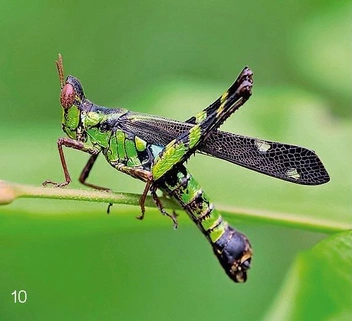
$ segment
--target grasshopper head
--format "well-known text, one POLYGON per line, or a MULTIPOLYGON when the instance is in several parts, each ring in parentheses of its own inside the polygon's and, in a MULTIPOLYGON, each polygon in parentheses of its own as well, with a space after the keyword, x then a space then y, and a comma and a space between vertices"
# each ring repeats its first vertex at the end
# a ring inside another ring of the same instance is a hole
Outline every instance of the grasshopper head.
POLYGON ((247 271, 250 267, 251 260, 252 254, 251 246, 248 240, 245 236, 234 229, 229 225, 222 237, 213 244, 214 252, 227 274, 232 280, 236 282, 241 283, 245 282, 247 278, 247 271))
POLYGON ((85 99, 83 88, 79 80, 73 76, 69 75, 66 79, 65 83, 61 90, 60 97, 60 101, 61 105, 64 110, 70 109, 73 106, 79 107, 84 99, 85 99))
POLYGON ((83 88, 79 80, 72 76, 67 76, 66 80, 64 80, 64 74, 62 57, 59 53, 59 57, 56 63, 57 68, 59 76, 61 89, 60 98, 60 103, 63 110, 62 127, 65 133, 71 138, 81 140, 85 135, 82 126, 80 126, 80 121, 82 109, 82 104, 85 99, 83 88))

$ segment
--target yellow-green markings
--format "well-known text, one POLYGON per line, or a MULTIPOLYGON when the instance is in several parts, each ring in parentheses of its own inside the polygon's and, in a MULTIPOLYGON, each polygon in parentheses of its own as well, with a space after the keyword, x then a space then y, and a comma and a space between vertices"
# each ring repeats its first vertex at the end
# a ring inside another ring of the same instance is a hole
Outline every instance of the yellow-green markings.
POLYGON ((123 143, 125 140, 125 134, 123 131, 119 130, 117 130, 115 134, 116 138, 117 147, 118 157, 120 160, 124 160, 128 157, 127 156, 124 143, 123 143))
POLYGON ((224 232, 225 224, 224 226, 223 220, 219 212, 215 210, 213 204, 208 199, 198 182, 188 173, 185 175, 179 171, 177 174, 178 182, 176 186, 173 186, 166 183, 166 185, 179 200, 183 207, 187 210, 194 221, 201 227, 204 232, 208 234, 212 242, 216 242, 221 237, 224 232))
POLYGON ((125 146, 127 157, 127 166, 134 167, 140 165, 140 161, 138 157, 137 151, 135 147, 134 141, 126 138, 125 142, 125 146))
POLYGON ((195 148, 200 141, 202 134, 201 130, 200 125, 199 125, 191 128, 189 132, 189 147, 187 148, 191 149, 195 148))
POLYGON ((110 162, 117 162, 119 159, 119 152, 118 154, 119 148, 119 143, 118 145, 116 134, 114 135, 113 133, 110 138, 109 145, 108 149, 106 153, 106 157, 109 163, 110 162))
POLYGON ((109 146, 109 140, 110 136, 106 135, 106 133, 101 131, 96 127, 91 127, 93 128, 87 129, 88 136, 89 135, 92 142, 94 144, 98 143, 101 147, 106 148, 109 146))
POLYGON ((99 124, 106 120, 107 117, 108 116, 100 112, 89 112, 87 113, 86 113, 83 119, 84 123, 87 128, 90 128, 99 124))
POLYGON ((196 118, 196 123, 200 123, 205 120, 207 116, 207 112, 203 111, 201 112, 197 114, 196 113, 195 120, 196 118))
POLYGON ((152 175, 154 180, 157 180, 163 176, 163 175, 174 167, 177 161, 179 161, 185 154, 188 150, 187 145, 186 147, 183 143, 175 145, 174 143, 171 143, 164 149, 162 154, 161 155, 156 157, 152 169, 152 175))
POLYGON ((147 145, 146 141, 145 141, 141 139, 137 136, 135 136, 135 144, 137 151, 140 151, 141 152, 145 150, 147 146, 147 145))
POLYGON ((174 140, 165 147, 161 155, 155 158, 154 164, 152 170, 153 179, 156 180, 172 169, 175 165, 183 162, 185 155, 199 143, 201 136, 201 130, 200 125, 195 125, 197 126, 192 127, 187 135, 187 136, 174 140), (188 140, 188 146, 185 144, 188 140))
POLYGON ((76 134, 75 131, 76 131, 79 124, 80 117, 79 119, 79 117, 81 112, 80 111, 78 107, 75 105, 68 109, 63 109, 62 119, 62 123, 64 127, 65 132, 67 133, 70 138, 76 138, 76 134))
POLYGON ((221 97, 220 100, 220 104, 221 104, 217 110, 217 112, 216 110, 217 115, 221 115, 222 111, 223 112, 225 105, 227 101, 227 98, 229 94, 227 90, 221 97))

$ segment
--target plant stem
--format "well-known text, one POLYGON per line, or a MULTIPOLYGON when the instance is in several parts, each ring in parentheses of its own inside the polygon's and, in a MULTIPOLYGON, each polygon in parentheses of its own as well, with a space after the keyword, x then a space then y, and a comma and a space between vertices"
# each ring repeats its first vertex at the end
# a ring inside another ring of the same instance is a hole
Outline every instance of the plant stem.
MULTIPOLYGON (((140 195, 131 193, 121 193, 92 190, 85 190, 64 188, 46 187, 39 187, 28 185, 9 182, 0 180, 0 205, 4 205, 9 204, 17 198, 37 198, 54 199, 71 200, 86 201, 118 204, 133 205, 139 205, 139 201, 140 195)), ((175 209, 180 209, 180 206, 166 198, 161 198, 165 207, 175 209)), ((156 207, 151 197, 147 197, 145 206, 150 207, 156 207)))
MULTIPOLYGON (((122 204, 139 206, 140 194, 125 193, 105 192, 93 190, 82 190, 61 188, 39 187, 3 181, 0 180, 0 205, 4 205, 9 204, 17 198, 39 198, 86 201, 118 204, 122 204)), ((219 210, 226 216, 234 218, 235 217, 243 221, 254 222, 260 222, 293 228, 302 229, 326 233, 333 233, 352 229, 352 224, 319 218, 307 215, 307 216, 289 213, 282 213, 224 206, 219 206, 219 210)), ((176 210, 182 209, 178 204, 167 198, 161 197, 161 201, 165 208, 176 210)), ((145 205, 148 207, 156 207, 151 197, 147 197, 145 205)))

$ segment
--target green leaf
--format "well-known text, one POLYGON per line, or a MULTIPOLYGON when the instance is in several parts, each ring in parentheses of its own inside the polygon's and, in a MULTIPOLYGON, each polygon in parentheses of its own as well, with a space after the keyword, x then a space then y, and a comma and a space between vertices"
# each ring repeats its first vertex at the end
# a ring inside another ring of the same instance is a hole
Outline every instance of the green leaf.
POLYGON ((298 320, 302 321, 307 320, 350 320, 352 313, 352 231, 346 231, 332 236, 320 242, 310 250, 300 254, 296 260, 288 274, 285 284, 279 293, 275 302, 271 310, 266 316, 266 320, 270 321, 279 320, 293 321, 298 320))

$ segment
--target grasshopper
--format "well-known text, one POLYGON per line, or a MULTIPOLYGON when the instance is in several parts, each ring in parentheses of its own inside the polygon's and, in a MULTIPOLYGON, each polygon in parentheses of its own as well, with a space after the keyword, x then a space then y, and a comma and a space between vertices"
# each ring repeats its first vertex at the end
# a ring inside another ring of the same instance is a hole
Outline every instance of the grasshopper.
POLYGON ((169 216, 177 227, 176 213, 170 214, 164 209, 156 191, 160 190, 181 205, 208 240, 215 254, 228 276, 235 282, 245 282, 247 278, 247 271, 250 267, 252 254, 251 244, 245 235, 234 229, 224 220, 196 181, 183 164, 196 152, 219 158, 264 174, 295 183, 309 185, 323 184, 329 181, 329 176, 317 155, 312 151, 301 147, 232 134, 218 130, 222 123, 249 99, 253 83, 252 72, 248 67, 244 68, 230 88, 214 102, 202 111, 184 122, 130 111, 123 108, 110 108, 97 105, 87 99, 79 80, 69 74, 65 80, 62 58, 60 54, 56 63, 61 87, 60 102, 63 110, 62 128, 68 137, 58 139, 57 144, 65 179, 61 184, 47 179, 44 183, 60 187, 68 185, 71 181, 63 150, 63 146, 85 152, 91 155, 78 180, 86 186, 98 189, 108 190, 107 188, 92 184, 86 181, 98 155, 102 153, 110 165, 116 169, 146 183, 145 188, 140 199, 141 214, 138 218, 143 219, 145 211, 145 199, 149 192, 162 214, 169 216))

